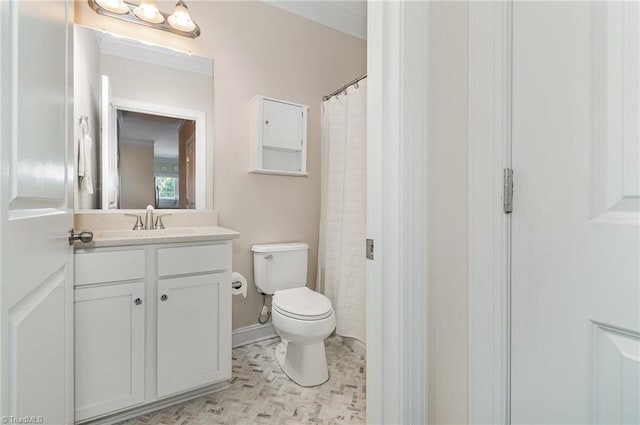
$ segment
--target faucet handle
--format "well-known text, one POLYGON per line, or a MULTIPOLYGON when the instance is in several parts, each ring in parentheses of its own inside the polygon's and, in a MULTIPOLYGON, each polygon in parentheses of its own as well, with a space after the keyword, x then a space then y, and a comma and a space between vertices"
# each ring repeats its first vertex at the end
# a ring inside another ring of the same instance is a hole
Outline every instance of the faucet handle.
POLYGON ((167 213, 167 214, 156 215, 156 218, 155 223, 153 228, 156 229, 165 229, 165 227, 162 221, 162 217, 170 215, 172 215, 171 213, 167 213))
POLYGON ((140 230, 144 228, 143 224, 141 216, 140 216, 136 214, 125 213, 126 216, 129 216, 136 217, 136 222, 132 230, 140 230))

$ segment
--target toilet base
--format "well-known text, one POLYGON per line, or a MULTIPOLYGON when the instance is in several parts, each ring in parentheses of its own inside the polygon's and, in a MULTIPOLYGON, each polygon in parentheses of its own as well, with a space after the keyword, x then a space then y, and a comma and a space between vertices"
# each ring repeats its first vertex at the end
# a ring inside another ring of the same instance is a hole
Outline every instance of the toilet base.
POLYGON ((307 344, 296 344, 282 339, 280 343, 276 346, 275 353, 276 360, 285 374, 293 381, 300 386, 307 387, 318 386, 328 381, 329 377, 324 344, 324 340, 315 343, 307 344))

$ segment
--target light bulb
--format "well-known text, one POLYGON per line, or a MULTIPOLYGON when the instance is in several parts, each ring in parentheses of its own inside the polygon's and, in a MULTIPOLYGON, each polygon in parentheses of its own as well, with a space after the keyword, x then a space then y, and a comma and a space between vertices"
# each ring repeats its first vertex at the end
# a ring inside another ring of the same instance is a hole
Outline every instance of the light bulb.
POLYGON ((189 14, 188 9, 186 5, 183 0, 179 0, 176 4, 173 14, 168 17, 168 22, 172 27, 181 31, 190 32, 194 30, 196 26, 192 20, 189 14))
POLYGON ((104 9, 110 12, 118 14, 125 14, 129 13, 129 7, 125 4, 124 0, 96 0, 97 4, 104 9))
POLYGON ((139 6, 134 9, 134 13, 138 18, 147 22, 154 23, 161 23, 164 21, 164 17, 159 11, 155 0, 142 0, 139 6))

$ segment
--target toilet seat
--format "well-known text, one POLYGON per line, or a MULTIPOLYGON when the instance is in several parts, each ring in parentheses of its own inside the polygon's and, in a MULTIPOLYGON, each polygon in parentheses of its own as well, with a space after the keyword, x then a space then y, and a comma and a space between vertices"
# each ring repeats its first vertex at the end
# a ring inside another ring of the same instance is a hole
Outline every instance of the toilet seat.
POLYGON ((330 300, 322 294, 313 291, 305 286, 280 291, 276 291, 273 297, 272 308, 283 315, 294 319, 310 321, 321 320, 333 315, 333 311, 330 300))

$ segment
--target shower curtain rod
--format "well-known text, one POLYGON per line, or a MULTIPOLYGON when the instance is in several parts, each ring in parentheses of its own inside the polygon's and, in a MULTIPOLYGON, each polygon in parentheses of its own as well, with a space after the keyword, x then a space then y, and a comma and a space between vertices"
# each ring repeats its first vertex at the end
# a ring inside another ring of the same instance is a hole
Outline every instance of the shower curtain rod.
POLYGON ((329 99, 334 96, 339 94, 346 90, 349 87, 357 83, 368 76, 365 72, 365 74, 357 78, 343 86, 337 90, 323 97, 323 101, 325 101, 329 99))

